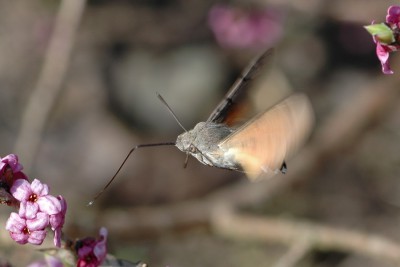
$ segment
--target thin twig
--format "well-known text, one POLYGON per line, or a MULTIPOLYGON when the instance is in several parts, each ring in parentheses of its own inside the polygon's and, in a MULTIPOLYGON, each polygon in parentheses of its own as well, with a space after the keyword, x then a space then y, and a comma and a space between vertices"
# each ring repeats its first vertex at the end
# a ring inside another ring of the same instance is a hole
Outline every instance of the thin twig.
POLYGON ((36 85, 30 97, 23 115, 21 124, 15 146, 15 152, 23 159, 24 163, 25 171, 29 171, 33 164, 34 158, 40 144, 41 138, 53 106, 62 89, 62 83, 68 68, 76 33, 85 5, 86 0, 63 0, 60 7, 57 15, 53 34, 46 53, 43 67, 36 85))

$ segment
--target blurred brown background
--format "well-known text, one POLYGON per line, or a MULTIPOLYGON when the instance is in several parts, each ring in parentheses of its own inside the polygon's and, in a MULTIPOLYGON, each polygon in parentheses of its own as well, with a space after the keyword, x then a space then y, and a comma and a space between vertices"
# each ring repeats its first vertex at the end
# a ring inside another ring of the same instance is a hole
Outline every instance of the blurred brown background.
MULTIPOLYGON (((65 232, 71 239, 96 234, 100 226, 107 226, 110 235, 109 252, 132 261, 142 260, 152 266, 273 266, 288 249, 277 241, 256 242, 222 236, 210 226, 207 210, 214 205, 209 197, 237 185, 248 188, 242 191, 241 198, 255 199, 239 206, 251 214, 311 222, 380 235, 400 242, 399 176, 400 164, 400 111, 397 91, 400 72, 400 57, 394 53, 390 59, 395 75, 383 76, 371 36, 361 27, 374 21, 384 21, 387 7, 398 2, 369 0, 233 1, 224 3, 245 10, 270 9, 279 14, 280 35, 271 41, 276 50, 270 70, 252 95, 258 109, 264 109, 291 92, 305 92, 310 98, 316 112, 316 128, 306 147, 288 162, 289 177, 280 175, 255 187, 270 188, 271 195, 259 196, 249 188, 249 182, 241 174, 204 166, 191 157, 187 169, 182 168, 185 155, 173 147, 148 148, 137 151, 129 160, 117 179, 92 208, 84 206, 112 176, 131 147, 143 143, 173 141, 182 130, 155 96, 160 92, 188 129, 206 118, 240 72, 262 48, 227 48, 219 45, 208 24, 208 13, 218 1, 156 0, 102 0, 86 2, 76 31, 69 60, 54 58, 55 67, 48 70, 50 79, 57 77, 58 63, 66 66, 66 74, 61 76, 60 83, 54 82, 55 90, 38 98, 33 97, 43 70, 53 32, 57 14, 63 5, 61 1, 0 1, 0 140, 1 156, 16 152, 29 177, 37 178, 50 185, 52 194, 65 196, 69 204, 65 232), (29 118, 25 113, 32 101, 51 108, 45 115, 32 111, 29 118), (37 132, 40 138, 37 148, 28 146, 37 132), (42 131, 33 128, 39 115, 43 121, 42 131), (284 179, 288 180, 275 187, 271 184, 284 179), (203 210, 195 211, 199 204, 203 210)), ((397 266, 387 261, 345 251, 312 249, 294 266, 397 266)), ((32 258, 22 258, 19 251, 33 251, 33 246, 15 246, 4 228, 0 234, 3 252, 0 258, 8 260, 15 266, 25 266, 32 258)), ((51 56, 60 56, 68 40, 62 39, 51 56)), ((3 206, 0 219, 4 225, 11 209, 3 206)), ((61 30, 61 37, 70 36, 61 30)))

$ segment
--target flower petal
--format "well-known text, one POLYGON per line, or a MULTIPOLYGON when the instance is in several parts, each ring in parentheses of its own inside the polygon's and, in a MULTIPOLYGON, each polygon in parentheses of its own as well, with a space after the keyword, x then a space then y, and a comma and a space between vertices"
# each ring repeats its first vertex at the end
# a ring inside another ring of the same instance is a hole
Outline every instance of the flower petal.
POLYGON ((78 256, 79 258, 83 258, 87 255, 92 252, 93 248, 90 246, 84 245, 83 247, 79 248, 78 252, 78 256))
POLYGON ((62 262, 59 258, 49 255, 45 255, 45 258, 48 265, 46 266, 57 267, 64 267, 63 263, 62 262))
POLYGON ((400 6, 397 6, 393 5, 389 7, 387 12, 386 21, 388 23, 392 23, 396 24, 400 22, 400 6))
POLYGON ((61 239, 62 235, 61 228, 58 228, 54 230, 54 237, 53 239, 55 246, 60 248, 61 246, 61 239))
POLYGON ((59 226, 62 226, 63 220, 63 218, 58 214, 54 215, 50 215, 50 218, 49 222, 52 230, 54 231, 59 228, 62 228, 59 226))
POLYGON ((36 216, 39 210, 39 205, 35 202, 26 201, 22 201, 20 204, 20 206, 19 215, 27 219, 34 219, 36 216))
MULTIPOLYGON (((7 166, 7 164, 3 162, 0 161, 0 171, 3 172, 5 167, 7 166)), ((1 161, 1 157, 0 159, 1 161)))
POLYGON ((42 230, 49 224, 49 217, 46 213, 42 212, 38 212, 35 219, 28 220, 27 219, 26 224, 29 230, 33 231, 42 230))
POLYGON ((382 72, 385 74, 393 74, 393 72, 390 67, 388 59, 389 59, 389 53, 388 49, 384 46, 379 42, 377 42, 376 51, 377 56, 381 63, 382 67, 382 72))
POLYGON ((46 236, 46 232, 47 231, 43 230, 32 231, 28 239, 28 242, 35 245, 41 245, 43 242, 46 236))
POLYGON ((44 196, 48 194, 49 190, 47 185, 40 182, 40 180, 36 179, 34 179, 31 184, 32 191, 39 196, 44 196))
POLYGON ((64 219, 60 212, 59 214, 51 215, 50 216, 49 222, 52 230, 54 231, 58 228, 62 227, 64 220, 64 219))
POLYGON ((61 204, 59 200, 55 197, 50 195, 46 195, 39 198, 36 203, 38 204, 41 211, 45 212, 49 215, 53 215, 58 213, 61 212, 61 204))
POLYGON ((26 218, 25 213, 26 215, 27 202, 25 201, 21 202, 20 201, 19 210, 18 212, 20 217, 26 218))
POLYGON ((62 227, 64 224, 65 220, 65 216, 67 208, 67 204, 65 200, 62 196, 59 195, 57 198, 60 202, 61 206, 61 211, 58 213, 50 216, 50 222, 51 228, 53 231, 57 229, 58 228, 62 228, 62 227))
POLYGON ((61 207, 61 211, 65 216, 65 214, 67 210, 67 203, 65 199, 65 198, 60 195, 56 198, 60 201, 61 207))
POLYGON ((103 226, 100 230, 100 240, 96 245, 93 250, 94 253, 99 261, 100 262, 102 262, 105 258, 107 254, 107 246, 106 248, 107 235, 108 233, 106 228, 104 227, 103 226))
POLYGON ((29 235, 22 233, 18 233, 10 232, 10 237, 15 241, 20 244, 26 244, 28 241, 29 235))
POLYGON ((26 226, 26 220, 20 217, 17 213, 13 212, 10 215, 10 216, 6 223, 6 230, 13 232, 21 232, 24 227, 26 226))
POLYGON ((19 179, 15 180, 13 185, 10 190, 11 193, 18 201, 27 200, 32 191, 31 190, 31 186, 27 180, 23 179, 19 179))
MULTIPOLYGON (((22 165, 18 162, 18 156, 14 154, 10 154, 1 159, 1 162, 5 164, 10 166, 13 172, 18 172, 22 170, 23 169, 22 165)), ((4 167, 3 165, 2 167, 4 167)))

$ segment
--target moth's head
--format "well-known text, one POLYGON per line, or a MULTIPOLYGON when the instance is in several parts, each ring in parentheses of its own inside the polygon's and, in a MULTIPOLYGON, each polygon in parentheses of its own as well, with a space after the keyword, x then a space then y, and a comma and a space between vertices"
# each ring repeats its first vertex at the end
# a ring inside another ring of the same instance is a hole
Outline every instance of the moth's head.
POLYGON ((185 132, 181 134, 177 137, 176 143, 176 147, 182 151, 184 152, 188 152, 190 149, 192 141, 191 134, 190 132, 185 132))
POLYGON ((190 131, 189 132, 185 132, 178 136, 176 142, 176 147, 182 151, 186 153, 192 154, 194 157, 196 153, 197 155, 198 150, 196 147, 193 143, 193 138, 190 131))
POLYGON ((187 152, 193 155, 199 152, 198 146, 202 144, 199 144, 199 139, 200 141, 202 140, 197 137, 202 136, 202 135, 205 128, 206 124, 205 122, 199 122, 194 128, 188 131, 186 131, 178 136, 176 141, 176 145, 181 151, 186 152, 187 152))

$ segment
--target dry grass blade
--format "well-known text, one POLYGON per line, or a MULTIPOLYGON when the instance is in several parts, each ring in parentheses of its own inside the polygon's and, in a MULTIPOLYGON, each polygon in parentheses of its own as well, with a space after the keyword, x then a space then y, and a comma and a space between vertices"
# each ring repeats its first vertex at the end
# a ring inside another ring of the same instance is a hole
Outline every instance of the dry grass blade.
POLYGON ((41 140, 42 135, 54 104, 62 89, 62 83, 68 68, 75 37, 85 5, 86 0, 62 0, 56 19, 54 31, 47 50, 43 67, 38 80, 34 88, 24 111, 20 128, 15 145, 15 151, 24 161, 25 172, 28 172, 32 165, 41 140))

